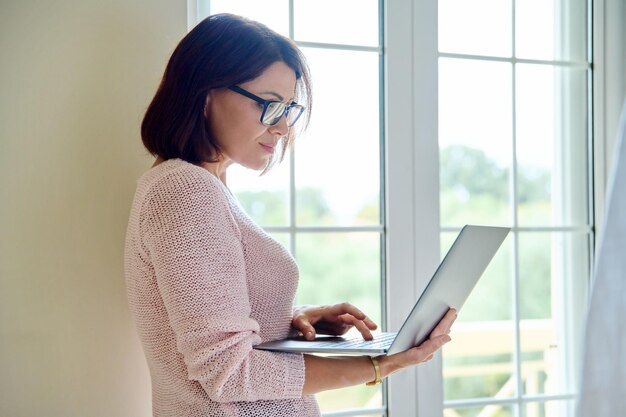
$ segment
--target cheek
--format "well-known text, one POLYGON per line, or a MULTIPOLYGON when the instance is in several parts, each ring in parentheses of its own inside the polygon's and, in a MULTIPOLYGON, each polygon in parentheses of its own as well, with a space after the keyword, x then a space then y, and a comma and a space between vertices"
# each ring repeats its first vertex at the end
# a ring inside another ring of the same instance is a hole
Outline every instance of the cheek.
POLYGON ((247 159, 252 147, 256 145, 257 139, 267 133, 267 127, 260 123, 260 118, 261 112, 256 106, 246 102, 242 102, 221 96, 223 97, 218 97, 209 104, 208 115, 210 123, 211 133, 218 145, 227 156, 233 159, 247 159))
POLYGON ((256 158, 256 153, 260 150, 257 139, 261 137, 267 132, 267 128, 260 123, 257 119, 248 114, 241 117, 232 117, 226 120, 225 123, 221 123, 220 136, 216 138, 222 149, 229 157, 241 163, 252 157, 256 158))
POLYGON ((259 120, 260 114, 255 107, 252 108, 240 109, 240 112, 235 116, 230 119, 233 127, 233 131, 236 131, 240 142, 252 140, 256 139, 261 136, 267 131, 267 127, 261 124, 259 120))
POLYGON ((245 114, 243 114, 242 109, 230 101, 220 97, 210 103, 207 115, 211 132, 210 132, 219 146, 223 149, 228 148, 230 144, 243 134, 245 130, 245 114))

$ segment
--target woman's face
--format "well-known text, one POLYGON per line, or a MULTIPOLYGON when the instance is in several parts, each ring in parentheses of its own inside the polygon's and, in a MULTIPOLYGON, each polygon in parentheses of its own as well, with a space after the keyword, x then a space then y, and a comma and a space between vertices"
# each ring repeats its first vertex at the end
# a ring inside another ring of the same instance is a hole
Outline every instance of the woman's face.
MULTIPOLYGON (((220 148, 224 158, 223 162, 227 164, 234 162, 251 169, 258 170, 265 168, 279 139, 289 133, 284 116, 277 124, 268 127, 261 124, 260 119, 262 111, 262 105, 249 98, 228 89, 224 89, 212 90, 209 94, 206 111, 206 115, 209 119, 212 134, 220 148)), ((283 62, 278 61, 271 65, 258 77, 238 86, 266 100, 282 101, 288 104, 293 101, 296 83, 295 72, 283 62)))

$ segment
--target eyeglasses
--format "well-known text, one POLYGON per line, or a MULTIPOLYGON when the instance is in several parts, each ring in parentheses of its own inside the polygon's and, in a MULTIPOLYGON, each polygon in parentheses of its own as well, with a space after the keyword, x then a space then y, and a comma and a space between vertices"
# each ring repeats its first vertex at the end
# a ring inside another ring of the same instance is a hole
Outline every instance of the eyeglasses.
POLYGON ((285 116, 287 125, 289 127, 293 126, 305 110, 304 106, 302 106, 294 102, 288 105, 280 101, 273 101, 263 99, 237 86, 230 86, 229 89, 253 100, 263 106, 263 110, 260 119, 261 123, 266 126, 271 126, 277 124, 283 116, 285 116))

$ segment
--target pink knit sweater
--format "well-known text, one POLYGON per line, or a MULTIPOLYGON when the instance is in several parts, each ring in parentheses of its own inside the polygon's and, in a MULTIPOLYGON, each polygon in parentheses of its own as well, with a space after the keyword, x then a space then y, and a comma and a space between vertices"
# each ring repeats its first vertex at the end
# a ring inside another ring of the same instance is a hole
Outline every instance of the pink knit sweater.
POLYGON ((291 333, 292 305, 298 282, 298 268, 287 250, 267 234, 247 216, 221 181, 204 169, 177 159, 166 161, 148 171, 140 178, 131 210, 126 239, 125 270, 129 306, 137 326, 151 373, 154 415, 183 417, 234 416, 268 417, 293 416, 303 417, 320 415, 315 397, 303 396, 304 362, 301 354, 275 353, 253 350, 255 344, 286 337, 291 333))

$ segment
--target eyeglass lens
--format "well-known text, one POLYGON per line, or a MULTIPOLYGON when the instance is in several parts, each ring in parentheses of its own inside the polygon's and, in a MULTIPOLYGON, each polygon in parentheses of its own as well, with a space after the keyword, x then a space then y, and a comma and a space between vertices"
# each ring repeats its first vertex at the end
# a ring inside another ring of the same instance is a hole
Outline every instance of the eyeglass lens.
POLYGON ((285 104, 281 102, 269 102, 267 106, 263 115, 262 122, 265 125, 272 125, 276 124, 285 113, 285 110, 288 109, 286 116, 285 114, 287 126, 292 126, 296 122, 303 110, 302 106, 291 106, 289 107, 285 104))

